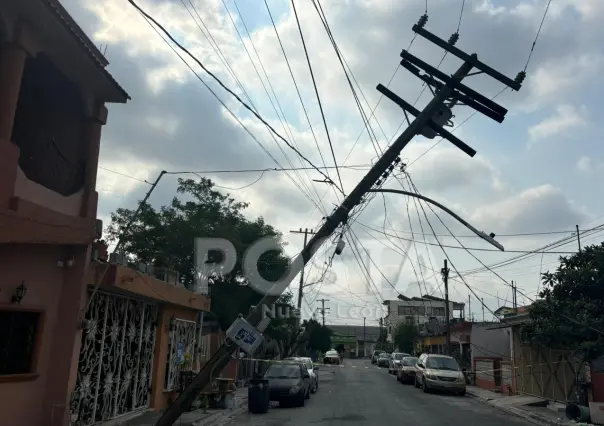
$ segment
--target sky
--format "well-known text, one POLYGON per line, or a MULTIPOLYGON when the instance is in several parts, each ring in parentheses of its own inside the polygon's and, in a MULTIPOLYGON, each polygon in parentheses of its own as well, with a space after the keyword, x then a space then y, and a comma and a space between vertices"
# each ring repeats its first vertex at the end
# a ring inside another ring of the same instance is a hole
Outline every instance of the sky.
MULTIPOLYGON (((478 151, 472 159, 445 140, 416 137, 400 154, 409 177, 421 193, 448 207, 480 231, 495 233, 506 252, 500 252, 441 210, 400 194, 377 194, 369 198, 345 235, 346 248, 327 268, 335 246, 330 242, 319 250, 307 268, 303 313, 307 318, 328 298, 326 323, 374 325, 383 314, 382 301, 403 295, 444 294, 440 271, 446 258, 450 268, 449 293, 452 300, 469 303, 468 311, 476 320, 493 318, 490 312, 512 301, 511 280, 518 284, 518 303, 530 303, 538 294, 541 272, 555 269, 559 257, 577 252, 579 240, 573 233, 579 225, 581 245, 600 243, 604 238, 601 230, 588 231, 604 223, 604 190, 597 182, 604 178, 604 151, 601 147, 604 85, 597 77, 604 71, 604 29, 598 24, 604 8, 602 0, 553 0, 546 12, 547 0, 322 0, 321 5, 348 73, 350 84, 312 2, 294 1, 304 41, 303 45, 291 0, 143 0, 136 2, 209 70, 274 128, 291 146, 273 134, 195 62, 176 47, 177 55, 161 30, 155 29, 126 0, 61 0, 65 7, 107 56, 109 70, 133 98, 125 105, 109 105, 109 120, 103 131, 97 189, 100 195, 98 214, 106 226, 117 207, 135 208, 161 170, 198 173, 164 176, 149 200, 156 207, 168 204, 175 194, 178 177, 208 176, 224 192, 250 205, 245 214, 251 219, 261 216, 283 233, 287 254, 293 256, 302 248, 303 236, 289 231, 304 228, 315 229, 343 198, 316 170, 240 172, 275 168, 312 167, 298 153, 315 166, 334 166, 329 139, 348 195, 383 150, 406 126, 403 111, 375 89, 379 82, 420 109, 433 97, 420 80, 398 65, 402 49, 437 67, 445 52, 421 37, 413 38, 412 27, 426 10, 429 18, 425 28, 446 41, 457 29, 460 36, 456 46, 513 79, 525 66, 527 76, 520 91, 503 90, 503 84, 486 75, 469 76, 463 82, 491 99, 510 110, 501 124, 464 106, 454 107, 451 132, 478 151), (354 88, 370 126, 366 126, 350 86, 354 88), (311 77, 304 46, 313 70, 311 77)), ((397 171, 383 187, 409 190, 409 178, 397 171)), ((462 62, 449 53, 438 68, 452 75, 462 62)), ((332 181, 339 183, 335 169, 325 169, 332 181)), ((290 288, 297 294, 297 277, 290 288)))

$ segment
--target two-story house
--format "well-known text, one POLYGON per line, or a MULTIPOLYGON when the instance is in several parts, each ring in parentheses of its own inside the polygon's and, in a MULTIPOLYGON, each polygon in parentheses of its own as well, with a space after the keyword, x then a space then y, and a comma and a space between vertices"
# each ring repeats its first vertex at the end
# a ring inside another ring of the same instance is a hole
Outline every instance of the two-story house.
POLYGON ((0 6, 0 270, 3 274, 0 292, 0 424, 19 426, 64 426, 75 420, 81 425, 98 424, 106 420, 154 408, 163 409, 179 390, 183 370, 194 370, 209 357, 211 335, 203 335, 203 314, 210 309, 209 296, 186 290, 167 274, 144 266, 133 268, 121 259, 98 260, 92 254, 94 241, 101 236, 102 226, 97 219, 98 194, 96 188, 101 131, 107 120, 107 103, 127 103, 129 96, 105 68, 109 63, 57 0, 21 0, 3 2, 0 6))
MULTIPOLYGON (((425 295, 421 297, 414 297, 410 298, 401 295, 397 300, 390 300, 383 302, 387 309, 387 313, 384 324, 387 328, 388 336, 388 340, 392 342, 392 336, 397 325, 402 322, 411 323, 417 325, 420 331, 426 333, 435 333, 439 327, 443 327, 446 323, 446 304, 444 299, 425 295)), ((449 320, 456 318, 463 318, 464 314, 465 304, 449 301, 449 320)))

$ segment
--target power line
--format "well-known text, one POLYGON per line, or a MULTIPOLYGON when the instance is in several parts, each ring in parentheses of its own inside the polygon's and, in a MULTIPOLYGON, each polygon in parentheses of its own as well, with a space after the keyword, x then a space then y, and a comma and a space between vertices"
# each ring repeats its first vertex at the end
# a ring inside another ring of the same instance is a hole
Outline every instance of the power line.
POLYGON ((525 72, 527 69, 533 54, 537 41, 539 37, 545 20, 550 6, 551 4, 551 0, 549 0, 546 7, 544 14, 541 21, 535 38, 532 44, 524 69, 525 72))
MULTIPOLYGON (((414 243, 419 243, 432 246, 436 246, 449 248, 454 249, 459 249, 477 251, 495 252, 499 253, 523 253, 527 254, 532 253, 542 253, 537 251, 531 250, 507 250, 503 252, 497 249, 479 248, 470 248, 463 246, 457 246, 431 243, 426 241, 418 241, 414 239, 410 239, 401 237, 384 232, 379 230, 375 228, 357 221, 358 224, 381 234, 397 238, 404 241, 410 241, 414 243)), ((573 254, 577 251, 548 251, 545 253, 552 254, 573 254)), ((450 235, 455 238, 460 238, 456 236, 450 235)))
POLYGON ((126 0, 146 18, 152 22, 175 44, 192 59, 226 91, 234 97, 243 107, 249 111, 268 128, 271 132, 285 143, 291 149, 295 152, 324 177, 328 182, 332 183, 337 187, 329 177, 318 168, 295 147, 280 134, 250 106, 245 102, 234 92, 229 88, 213 73, 204 66, 202 62, 172 36, 167 30, 145 11, 133 0, 126 0))
MULTIPOLYGON (((222 3, 243 47, 250 62, 255 72, 258 77, 263 88, 276 115, 281 123, 283 129, 287 134, 287 129, 276 107, 260 74, 237 26, 225 1, 222 0, 222 3)), ((239 13, 245 28, 248 34, 250 41, 263 70, 267 80, 272 89, 268 76, 256 49, 252 38, 240 13, 239 13)), ((287 154, 275 138, 275 137, 271 132, 271 135, 275 143, 291 167, 295 167, 289 158, 287 154)), ((294 172, 302 184, 308 192, 308 197, 311 198, 311 192, 299 173, 294 172)), ((295 139, 290 130, 290 136, 296 149, 298 149, 298 145, 296 144, 295 139)), ((273 94, 278 103, 278 99, 273 89, 273 94)))
MULTIPOLYGON (((270 151, 269 152, 260 141, 250 130, 220 98, 216 93, 200 76, 182 56, 164 37, 151 22, 149 18, 139 11, 147 23, 176 55, 204 86, 218 101, 233 118, 272 160, 281 168, 282 167, 278 160, 274 157, 270 151)), ((301 189, 296 181, 287 173, 286 174, 291 180, 293 184, 301 190, 302 194, 308 198, 311 203, 318 207, 317 203, 307 194, 303 191, 301 189)), ((168 174, 180 174, 177 172, 165 173, 168 174)))
MULTIPOLYGON (((318 104, 324 127, 334 163, 336 167, 336 170, 342 191, 344 191, 344 188, 339 169, 337 167, 337 162, 326 120, 321 99, 316 82, 315 76, 313 70, 308 52, 304 35, 302 30, 294 0, 291 0, 292 9, 293 11, 303 48, 307 64, 308 65, 310 74, 318 104)), ((325 165, 325 162, 319 148, 319 153, 325 165)))

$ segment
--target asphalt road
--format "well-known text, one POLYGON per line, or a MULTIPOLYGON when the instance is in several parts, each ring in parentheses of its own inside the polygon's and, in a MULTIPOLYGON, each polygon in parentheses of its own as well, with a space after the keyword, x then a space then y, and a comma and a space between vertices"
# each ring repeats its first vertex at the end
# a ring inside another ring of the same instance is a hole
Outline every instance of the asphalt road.
POLYGON ((304 407, 294 408, 272 407, 267 414, 242 414, 230 422, 229 426, 361 426, 389 425, 400 424, 430 426, 465 426, 469 425, 492 426, 525 426, 533 424, 522 419, 500 411, 469 396, 457 396, 442 394, 425 393, 411 385, 401 385, 393 375, 388 374, 387 369, 375 367, 367 360, 345 360, 343 366, 320 366, 320 390, 311 396, 304 407))

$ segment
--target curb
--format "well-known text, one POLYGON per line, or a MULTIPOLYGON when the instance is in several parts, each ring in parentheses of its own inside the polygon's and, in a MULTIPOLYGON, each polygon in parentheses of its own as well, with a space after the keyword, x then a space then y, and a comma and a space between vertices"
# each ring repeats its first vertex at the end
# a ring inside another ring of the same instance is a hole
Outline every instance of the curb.
POLYGON ((491 406, 505 413, 510 413, 518 417, 520 417, 534 424, 541 426, 568 426, 569 422, 549 420, 550 419, 545 419, 537 414, 527 411, 513 407, 503 407, 489 403, 497 398, 482 397, 469 391, 467 393, 468 396, 491 406))

